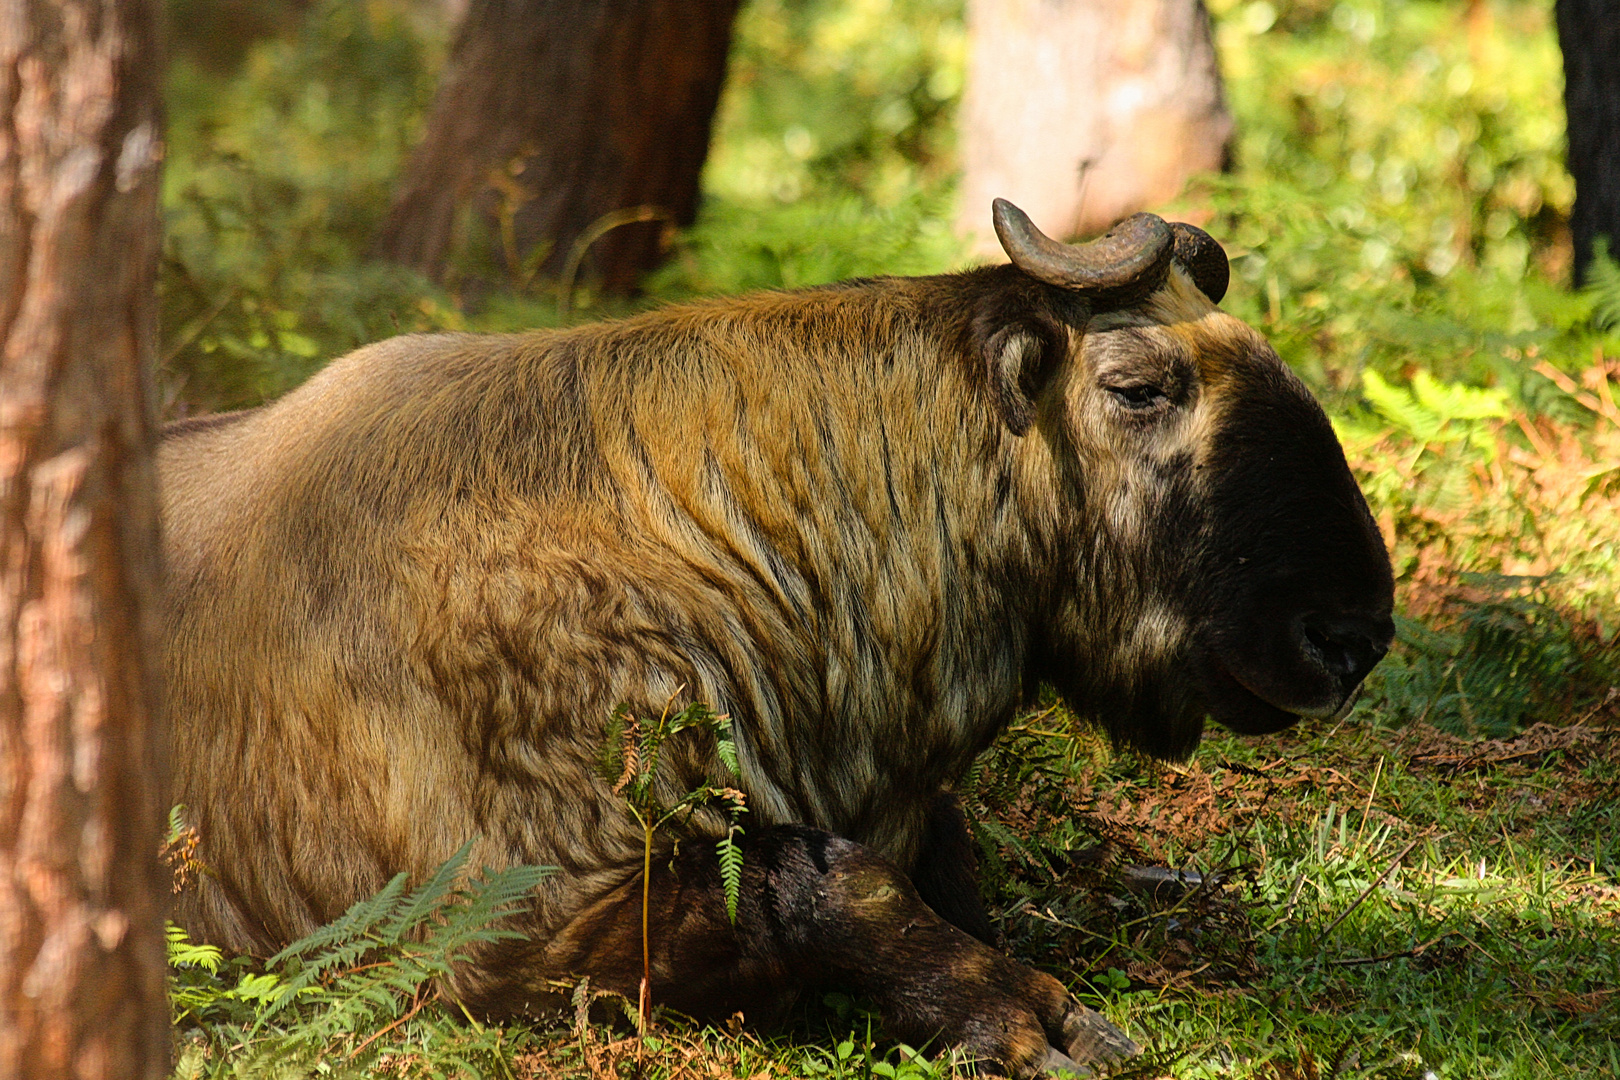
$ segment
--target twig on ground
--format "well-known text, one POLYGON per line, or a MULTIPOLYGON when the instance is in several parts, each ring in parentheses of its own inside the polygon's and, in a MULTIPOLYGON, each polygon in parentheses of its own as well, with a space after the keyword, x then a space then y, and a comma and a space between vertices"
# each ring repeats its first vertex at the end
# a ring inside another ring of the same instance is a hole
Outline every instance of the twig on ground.
POLYGON ((426 992, 426 987, 420 987, 417 991, 415 1001, 409 1011, 385 1027, 376 1032, 357 1046, 349 1055, 350 1060, 356 1057, 369 1045, 411 1020, 431 998, 431 994, 426 992))
POLYGON ((1307 951, 1313 951, 1321 947, 1334 930, 1374 892, 1389 876, 1407 855, 1421 842, 1427 838, 1427 833, 1413 840, 1399 853, 1379 876, 1363 890, 1356 900, 1327 927, 1321 933, 1307 951))
POLYGON ((1361 821, 1356 835, 1355 846, 1359 847, 1378 786, 1385 759, 1383 755, 1380 755, 1377 768, 1364 807, 1361 821))
POLYGON ((1357 966, 1385 962, 1395 959, 1419 956, 1430 947, 1457 933, 1456 931, 1448 931, 1422 944, 1409 949, 1368 957, 1353 957, 1330 960, 1326 963, 1335 966, 1357 966))

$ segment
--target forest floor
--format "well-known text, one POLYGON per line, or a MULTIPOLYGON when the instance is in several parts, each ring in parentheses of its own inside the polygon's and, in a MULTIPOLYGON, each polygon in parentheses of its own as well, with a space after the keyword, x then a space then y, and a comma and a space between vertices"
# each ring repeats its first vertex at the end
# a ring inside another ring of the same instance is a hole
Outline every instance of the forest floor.
MULTIPOLYGON (((1620 1074, 1620 748, 1614 707, 1565 726, 1538 725, 1509 740, 1466 740, 1420 726, 1398 731, 1316 723, 1264 740, 1213 734, 1186 766, 1115 755, 1057 710, 1033 715, 1008 734, 976 775, 971 807, 998 856, 986 869, 996 916, 1013 954, 1054 974, 1150 1049, 1118 1075, 1178 1077, 1553 1077, 1620 1074), (1203 886, 1156 898, 1133 883, 1133 865, 1197 869, 1203 886)), ((831 996, 804 1016, 800 1031, 768 1041, 670 1025, 640 1071, 649 1076, 890 1076, 907 1063, 859 1004, 831 996)), ((571 1032, 520 1057, 527 1075, 634 1076, 643 1051, 638 1041, 597 1030, 571 1032)))
MULTIPOLYGON (((1117 1075, 1192 1077, 1530 1076, 1620 1076, 1620 748, 1613 709, 1567 726, 1540 725, 1506 740, 1464 740, 1422 727, 1396 732, 1316 724, 1264 740, 1213 735, 1184 767, 1113 755, 1056 709, 1032 716, 1008 735, 976 777, 972 806, 1000 857, 987 868, 998 922, 1014 954, 1051 972, 1150 1049, 1117 1075), (1203 885, 1145 893, 1129 870, 1137 865, 1197 869, 1203 885)), ((600 1028, 569 1028, 518 1056, 519 1076, 579 1075, 592 1077, 891 1076, 909 1063, 859 1003, 832 994, 806 1011, 796 1032, 767 1038, 666 1023, 651 1044, 600 1028)))
MULTIPOLYGON (((1115 1076, 1311 1080, 1320 1077, 1593 1077, 1620 1073, 1620 698, 1560 725, 1538 724, 1508 739, 1466 739, 1419 725, 1386 731, 1364 721, 1308 723, 1264 739, 1210 733, 1191 762, 1173 766, 1115 752, 1059 706, 1029 714, 980 763, 967 790, 991 909, 1013 955, 1051 973, 1149 1049, 1115 1076), (1196 870, 1201 885, 1143 889, 1139 866, 1196 870)), ((460 1051, 440 1026, 376 1028, 394 1037, 363 1047, 364 1030, 331 1041, 314 1054, 251 1052, 246 1024, 217 1026, 183 1044, 177 1076, 446 1075, 668 1080, 774 1077, 921 1079, 972 1071, 946 1056, 929 1061, 888 1040, 865 1003, 830 994, 804 1003, 789 1029, 769 1032, 700 1026, 660 1012, 644 1041, 629 1027, 574 1021, 472 1033, 460 1051)))

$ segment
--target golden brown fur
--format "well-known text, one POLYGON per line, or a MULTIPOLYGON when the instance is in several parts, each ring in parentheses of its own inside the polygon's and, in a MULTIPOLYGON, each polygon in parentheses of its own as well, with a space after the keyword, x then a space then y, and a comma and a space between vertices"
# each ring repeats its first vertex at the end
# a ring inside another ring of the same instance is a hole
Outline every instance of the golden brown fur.
POLYGON ((653 712, 677 692, 754 721, 738 725, 753 821, 806 821, 867 843, 904 864, 911 858, 923 801, 956 775, 1018 700, 1016 642, 985 642, 963 619, 1001 625, 1012 602, 960 570, 970 557, 998 590, 1029 545, 1027 518, 1051 515, 1051 486, 1036 446, 1006 435, 916 313, 905 309, 907 282, 882 289, 834 289, 687 307, 584 330, 490 338, 447 335, 393 339, 339 360, 296 392, 234 425, 171 438, 161 453, 173 594, 169 677, 185 765, 177 798, 192 808, 209 849, 253 850, 250 907, 279 916, 265 928, 238 926, 221 892, 197 905, 198 929, 235 947, 266 948, 311 929, 403 867, 422 872, 479 833, 491 864, 518 857, 574 870, 618 863, 636 848, 617 799, 589 777, 615 703, 653 712), (890 753, 923 726, 947 728, 946 747, 917 762, 890 753), (1000 469, 1014 475, 1017 500, 999 515, 987 495, 1000 469), (815 347, 789 356, 794 321, 815 324, 815 347), (919 806, 873 806, 910 793, 919 806))

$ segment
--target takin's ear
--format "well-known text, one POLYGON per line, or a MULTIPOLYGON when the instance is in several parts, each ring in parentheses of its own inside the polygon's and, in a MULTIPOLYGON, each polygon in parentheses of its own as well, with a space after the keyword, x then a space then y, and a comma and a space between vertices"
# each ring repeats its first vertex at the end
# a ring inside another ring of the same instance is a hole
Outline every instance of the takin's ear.
POLYGON ((983 318, 975 320, 975 336, 985 372, 990 399, 1006 427, 1015 435, 1023 436, 1033 424, 1036 412, 1035 401, 1060 361, 1065 335, 1055 320, 1045 314, 1026 314, 1022 317, 988 326, 983 318))

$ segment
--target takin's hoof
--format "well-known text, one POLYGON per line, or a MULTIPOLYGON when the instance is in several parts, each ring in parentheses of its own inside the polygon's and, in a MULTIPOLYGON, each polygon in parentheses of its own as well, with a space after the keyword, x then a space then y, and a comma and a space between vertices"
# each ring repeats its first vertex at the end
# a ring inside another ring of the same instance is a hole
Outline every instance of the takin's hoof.
MULTIPOLYGON (((1063 1057, 1072 1065, 1085 1065, 1111 1062, 1135 1056, 1141 1052, 1141 1047, 1098 1013, 1083 1006, 1074 1005, 1064 1018, 1059 1041, 1067 1053, 1057 1055, 1063 1057)), ((1082 1071, 1080 1075, 1089 1075, 1089 1071, 1082 1071)))
POLYGON ((1036 1076, 1073 1077, 1089 1077, 1093 1075, 1091 1070, 1055 1048, 1048 1047, 1044 1058, 1039 1064, 1036 1072, 1036 1076))

